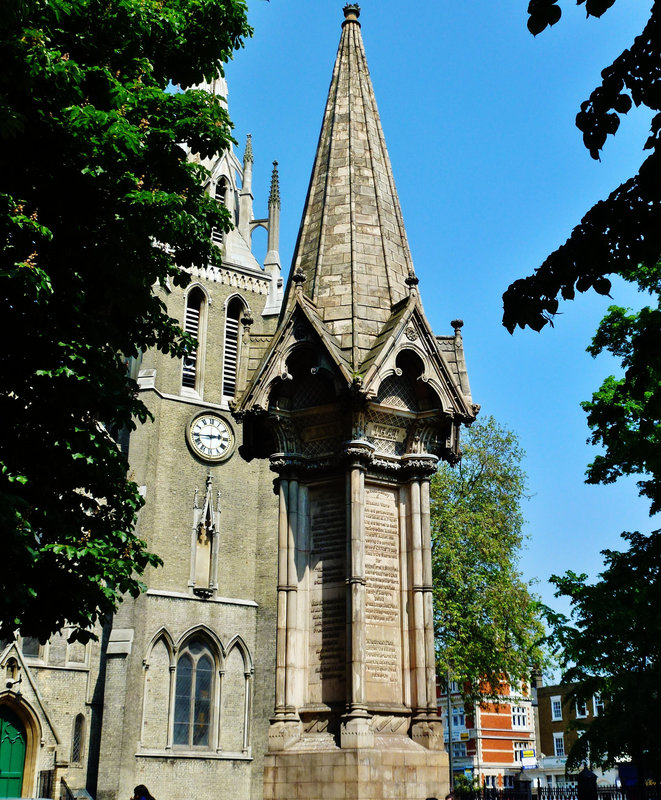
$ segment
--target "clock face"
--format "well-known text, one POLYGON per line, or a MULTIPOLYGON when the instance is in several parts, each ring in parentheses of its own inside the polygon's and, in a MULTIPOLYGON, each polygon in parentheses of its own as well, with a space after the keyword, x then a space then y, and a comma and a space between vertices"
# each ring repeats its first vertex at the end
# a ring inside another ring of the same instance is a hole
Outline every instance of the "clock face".
POLYGON ((188 436, 190 444, 197 455, 207 460, 214 461, 222 460, 230 455, 234 441, 233 433, 229 425, 222 418, 212 414, 203 414, 195 418, 189 425, 188 436))

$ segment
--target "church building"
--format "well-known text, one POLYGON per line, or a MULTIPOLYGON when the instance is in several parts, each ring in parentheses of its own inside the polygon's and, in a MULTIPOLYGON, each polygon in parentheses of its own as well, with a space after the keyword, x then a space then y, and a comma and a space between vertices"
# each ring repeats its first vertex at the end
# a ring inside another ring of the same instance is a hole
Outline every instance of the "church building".
MULTIPOLYGON (((5 645, 0 654, 5 681, 0 691, 0 797, 92 797, 101 800, 129 800, 136 784, 146 784, 156 800, 211 800, 224 795, 240 800, 408 797, 443 797, 447 791, 447 756, 437 709, 433 630, 429 482, 440 460, 459 461, 459 428, 475 419, 458 319, 449 335, 435 336, 425 316, 363 48, 358 5, 345 5, 341 36, 291 271, 285 285, 278 252, 280 197, 275 161, 264 215, 256 218, 253 206, 253 152, 249 136, 242 161, 231 150, 205 163, 210 173, 206 191, 231 211, 234 229, 213 239, 222 252, 222 266, 198 265, 187 287, 159 290, 169 312, 197 341, 196 351, 179 361, 152 350, 131 366, 154 422, 139 426, 126 443, 131 474, 145 496, 137 531, 165 565, 146 574, 147 591, 137 599, 127 598, 94 643, 68 645, 66 630, 45 645, 26 637, 5 645), (251 237, 257 226, 267 229, 268 251, 262 264, 252 254, 251 237)), ((206 89, 227 96, 221 78, 206 89)))

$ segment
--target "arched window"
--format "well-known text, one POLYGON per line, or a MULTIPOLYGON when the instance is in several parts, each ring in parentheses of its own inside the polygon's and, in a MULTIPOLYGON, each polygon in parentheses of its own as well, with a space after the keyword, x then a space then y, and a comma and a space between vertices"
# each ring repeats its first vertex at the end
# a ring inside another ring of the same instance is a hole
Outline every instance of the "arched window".
POLYGON ((19 670, 18 663, 16 659, 12 657, 7 661, 5 666, 7 683, 15 681, 17 679, 19 670))
MULTIPOLYGON (((218 181, 215 188, 215 198, 219 204, 228 206, 228 200, 229 196, 228 187, 228 181, 226 177, 221 177, 218 181)), ((220 247, 223 243, 224 237, 224 232, 215 228, 212 231, 212 242, 220 247)))
POLYGON ((210 649, 203 639, 193 638, 182 650, 178 660, 176 669, 173 741, 175 746, 196 747, 210 747, 210 739, 212 708, 212 695, 214 687, 214 660, 210 649))
POLYGON ((84 736, 85 719, 83 714, 78 714, 75 719, 73 731, 71 751, 71 761, 74 765, 82 763, 84 736))
POLYGON ((183 359, 182 378, 182 387, 199 391, 200 375, 200 339, 202 318, 205 297, 201 289, 195 287, 188 295, 186 303, 184 323, 184 330, 195 338, 198 343, 194 350, 188 353, 183 359))
POLYGON ((244 305, 239 297, 234 297, 227 306, 223 355, 223 399, 228 400, 234 398, 236 391, 237 375, 240 345, 239 330, 241 316, 244 310, 244 305))

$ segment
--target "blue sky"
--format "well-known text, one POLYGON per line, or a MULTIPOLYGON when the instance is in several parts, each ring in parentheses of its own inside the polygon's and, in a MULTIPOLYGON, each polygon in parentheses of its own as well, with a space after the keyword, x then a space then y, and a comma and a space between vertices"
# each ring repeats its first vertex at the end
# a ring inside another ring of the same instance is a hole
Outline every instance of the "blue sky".
MULTIPOLYGON (((639 110, 624 119, 616 138, 610 137, 600 163, 591 160, 573 123, 580 104, 600 79, 600 71, 631 42, 649 16, 649 2, 619 0, 601 20, 587 19, 583 8, 564 1, 561 23, 534 39, 526 30, 527 0, 412 0, 363 0, 361 17, 363 38, 426 313, 436 333, 451 333, 450 320, 460 316, 465 322, 463 333, 474 402, 518 434, 525 451, 531 498, 524 506, 529 542, 520 564, 526 578, 539 580, 536 589, 546 602, 565 610, 553 597, 548 576, 570 569, 595 576, 602 564, 600 549, 619 547, 621 530, 651 531, 653 523, 633 481, 604 487, 584 485, 583 474, 595 451, 585 442, 589 432, 580 405, 618 365, 606 356, 594 360, 584 352, 609 303, 637 304, 635 293, 620 281, 613 289, 613 302, 590 293, 563 305, 555 326, 538 334, 525 330, 511 336, 501 327, 502 293, 513 279, 527 275, 564 241, 585 212, 639 167, 650 118, 639 110)), ((246 132, 253 133, 255 214, 264 215, 272 159, 279 160, 282 203, 280 250, 284 269, 288 270, 300 220, 339 37, 343 2, 320 0, 250 0, 250 19, 256 33, 227 69, 230 111, 242 155, 246 132)))

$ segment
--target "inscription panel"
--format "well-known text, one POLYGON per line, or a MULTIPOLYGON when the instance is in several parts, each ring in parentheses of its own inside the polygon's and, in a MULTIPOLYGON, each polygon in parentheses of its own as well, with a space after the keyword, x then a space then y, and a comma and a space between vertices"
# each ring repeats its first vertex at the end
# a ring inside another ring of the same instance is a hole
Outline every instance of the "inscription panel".
POLYGON ((397 489, 365 486, 365 563, 366 597, 365 611, 366 633, 365 639, 366 687, 368 701, 387 702, 401 702, 402 688, 401 621, 400 598, 400 551, 398 493, 397 489))
POLYGON ((309 684, 308 703, 328 703, 345 701, 346 619, 346 512, 344 483, 310 488, 310 559, 309 684))

